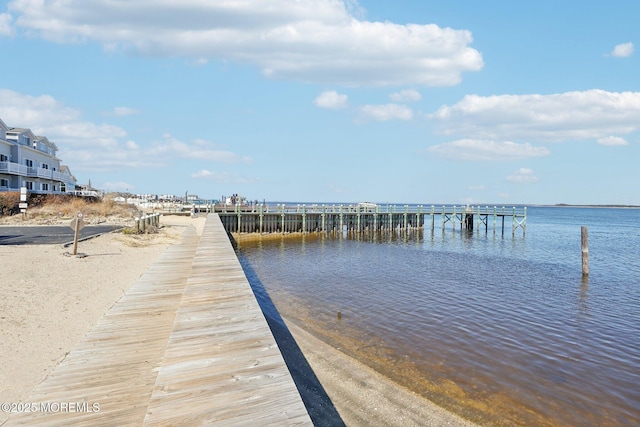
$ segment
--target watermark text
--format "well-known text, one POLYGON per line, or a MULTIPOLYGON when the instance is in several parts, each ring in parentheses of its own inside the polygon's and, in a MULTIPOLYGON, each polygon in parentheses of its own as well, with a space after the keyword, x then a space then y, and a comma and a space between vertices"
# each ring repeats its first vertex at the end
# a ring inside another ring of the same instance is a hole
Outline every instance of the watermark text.
POLYGON ((18 403, 4 402, 0 404, 0 410, 4 413, 37 413, 41 412, 46 413, 93 413, 100 412, 100 404, 97 402, 41 402, 37 403, 33 402, 20 402, 18 403))

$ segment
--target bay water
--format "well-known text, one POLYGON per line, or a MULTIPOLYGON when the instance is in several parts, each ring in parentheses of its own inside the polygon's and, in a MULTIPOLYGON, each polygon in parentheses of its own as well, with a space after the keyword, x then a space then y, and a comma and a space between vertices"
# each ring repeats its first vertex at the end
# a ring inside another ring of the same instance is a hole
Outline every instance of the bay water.
POLYGON ((640 208, 529 207, 525 236, 520 228, 512 237, 509 217, 503 235, 499 226, 495 233, 489 217, 489 230, 452 230, 449 223, 443 232, 437 219, 433 234, 427 222, 426 230, 372 234, 311 234, 239 241, 239 255, 251 283, 259 282, 272 300, 280 314, 340 350, 429 399, 483 425, 615 426, 640 425, 640 208), (581 226, 588 226, 590 275, 582 276, 581 226))

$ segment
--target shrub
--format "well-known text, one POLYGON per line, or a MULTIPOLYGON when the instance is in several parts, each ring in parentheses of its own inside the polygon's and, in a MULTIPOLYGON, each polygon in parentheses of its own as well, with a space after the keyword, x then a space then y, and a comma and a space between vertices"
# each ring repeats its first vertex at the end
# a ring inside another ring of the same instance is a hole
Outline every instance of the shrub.
POLYGON ((11 215, 16 214, 20 212, 19 206, 20 200, 20 192, 2 192, 0 195, 0 215, 11 215))
MULTIPOLYGON (((63 194, 55 195, 42 195, 28 194, 28 210, 29 218, 36 220, 59 220, 65 218, 74 218, 79 212, 84 215, 85 221, 100 222, 110 219, 123 220, 132 220, 135 213, 134 207, 117 203, 111 198, 106 198, 102 200, 88 199, 63 194)), ((0 216, 20 213, 19 205, 20 193, 14 192, 0 193, 0 216)))

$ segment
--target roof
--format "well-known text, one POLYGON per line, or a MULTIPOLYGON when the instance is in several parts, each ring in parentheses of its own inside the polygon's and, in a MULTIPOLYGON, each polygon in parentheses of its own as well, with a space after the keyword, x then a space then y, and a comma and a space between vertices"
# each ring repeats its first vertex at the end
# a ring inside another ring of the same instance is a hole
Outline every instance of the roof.
POLYGON ((11 133, 14 134, 20 134, 27 133, 31 135, 29 136, 33 138, 37 137, 35 135, 30 129, 26 128, 20 128, 12 127, 7 130, 7 134, 11 133))
POLYGON ((58 151, 58 149, 55 143, 51 141, 50 142, 46 136, 36 136, 35 139, 36 141, 41 142, 53 149, 53 150, 58 151))

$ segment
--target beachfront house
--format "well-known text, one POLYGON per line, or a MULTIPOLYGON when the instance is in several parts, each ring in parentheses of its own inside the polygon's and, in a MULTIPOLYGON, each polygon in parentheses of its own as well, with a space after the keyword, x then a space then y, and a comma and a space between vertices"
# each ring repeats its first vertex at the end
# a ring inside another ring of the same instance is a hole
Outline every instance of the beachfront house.
POLYGON ((0 119, 0 191, 7 191, 9 187, 9 176, 3 171, 3 167, 8 169, 7 163, 11 153, 11 145, 6 139, 6 132, 9 130, 5 123, 0 119))
POLYGON ((62 165, 56 154, 58 150, 57 146, 45 136, 37 136, 29 129, 8 127, 0 118, 0 191, 19 191, 22 187, 26 188, 28 193, 43 194, 60 194, 69 193, 76 190, 76 181, 68 168, 62 165))
POLYGON ((63 176, 63 178, 60 190, 63 193, 67 193, 72 191, 77 188, 77 181, 75 177, 71 172, 67 165, 60 165, 60 172, 63 176))

